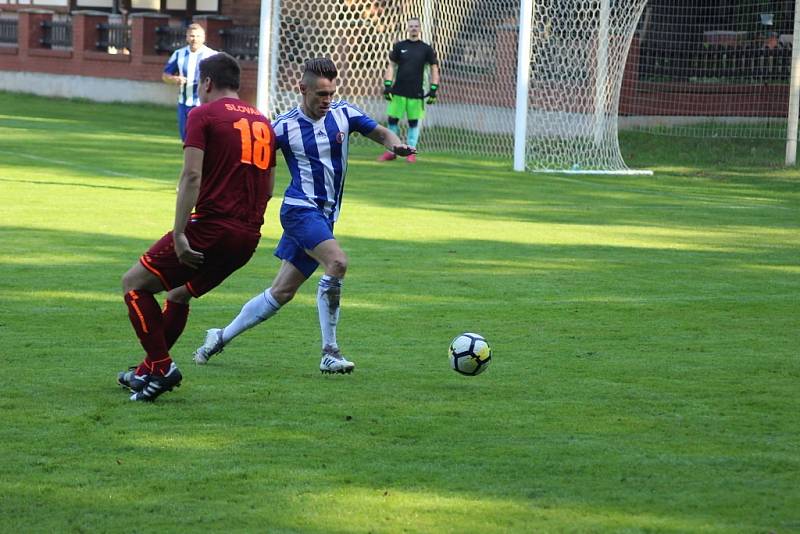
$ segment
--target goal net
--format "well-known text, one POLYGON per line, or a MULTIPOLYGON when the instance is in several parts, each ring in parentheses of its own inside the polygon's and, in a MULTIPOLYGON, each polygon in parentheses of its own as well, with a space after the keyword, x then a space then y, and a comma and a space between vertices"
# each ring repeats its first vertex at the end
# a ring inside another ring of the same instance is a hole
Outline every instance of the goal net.
POLYGON ((420 150, 471 153, 507 159, 511 157, 513 139, 518 3, 500 0, 447 0, 427 1, 349 0, 319 4, 296 0, 280 0, 279 19, 272 41, 276 45, 271 54, 269 111, 280 113, 298 104, 296 85, 303 62, 310 57, 327 56, 332 58, 340 70, 338 96, 364 109, 371 116, 386 125, 386 102, 383 97, 383 79, 393 43, 406 38, 406 23, 410 17, 420 17, 422 25, 422 40, 432 45, 437 53, 442 74, 437 104, 427 106, 419 143, 420 150))
POLYGON ((621 100, 621 126, 658 134, 707 137, 786 138, 792 56, 792 40, 795 0, 749 0, 714 2, 702 2, 667 0, 650 0, 642 17, 629 59, 629 80, 621 100))
POLYGON ((406 38, 406 21, 415 16, 422 20, 422 39, 434 46, 441 66, 441 81, 437 104, 427 106, 419 143, 420 150, 476 154, 510 161, 514 147, 518 44, 520 27, 530 27, 531 73, 528 94, 526 160, 529 169, 625 169, 617 141, 617 111, 625 57, 645 0, 536 0, 530 21, 520 21, 520 0, 346 0, 321 4, 295 0, 273 0, 272 32, 270 40, 267 108, 272 113, 283 113, 298 103, 296 86, 304 60, 322 55, 331 57, 340 69, 338 96, 355 104, 385 124, 386 110, 382 82, 392 44, 406 38))
POLYGON ((580 172, 620 172, 629 170, 621 156, 618 139, 618 106, 626 61, 633 34, 646 0, 541 0, 533 3, 530 60, 531 68, 527 124, 526 167, 535 170, 568 170, 580 172))

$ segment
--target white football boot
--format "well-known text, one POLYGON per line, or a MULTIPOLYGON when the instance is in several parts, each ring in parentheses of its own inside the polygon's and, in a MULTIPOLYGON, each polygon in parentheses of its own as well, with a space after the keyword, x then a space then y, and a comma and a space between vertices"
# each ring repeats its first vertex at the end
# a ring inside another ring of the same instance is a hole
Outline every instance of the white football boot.
POLYGON ((193 357, 194 362, 199 365, 205 365, 212 356, 223 351, 224 344, 222 336, 223 329, 213 328, 208 330, 206 336, 204 344, 195 351, 193 357))
POLYGON ((354 363, 349 361, 342 356, 338 348, 334 348, 330 346, 326 346, 323 350, 320 365, 320 371, 325 374, 334 374, 332 373, 347 374, 352 373, 355 367, 354 363))

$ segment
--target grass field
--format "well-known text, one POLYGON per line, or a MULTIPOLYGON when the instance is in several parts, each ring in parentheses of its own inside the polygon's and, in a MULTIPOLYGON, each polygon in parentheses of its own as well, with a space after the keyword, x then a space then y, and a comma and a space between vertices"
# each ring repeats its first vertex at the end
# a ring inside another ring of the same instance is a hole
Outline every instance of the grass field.
MULTIPOLYGON (((271 251, 279 235, 278 198, 270 204, 260 249, 249 264, 193 306, 186 331, 172 352, 184 373, 184 385, 151 405, 133 404, 115 383, 116 373, 142 357, 121 297, 120 277, 146 248, 171 227, 181 154, 171 108, 102 105, 0 93, 0 459, 0 532, 166 532, 211 531, 347 533, 643 532, 800 533, 800 180, 797 169, 782 169, 782 143, 674 139, 627 135, 621 140, 629 165, 654 169, 654 177, 570 177, 513 173, 508 163, 443 154, 421 154, 419 165, 374 163, 378 147, 355 147, 337 236, 350 257, 339 335, 344 352, 359 365, 352 376, 320 376, 315 298, 316 277, 274 318, 241 337, 205 368, 190 363, 207 327, 224 325, 248 298, 267 286, 278 264, 271 251), (493 345, 494 361, 489 371, 473 379, 449 371, 446 352, 451 337, 463 331, 481 332, 493 345)), ((277 192, 281 193, 288 177, 280 162, 277 192)))

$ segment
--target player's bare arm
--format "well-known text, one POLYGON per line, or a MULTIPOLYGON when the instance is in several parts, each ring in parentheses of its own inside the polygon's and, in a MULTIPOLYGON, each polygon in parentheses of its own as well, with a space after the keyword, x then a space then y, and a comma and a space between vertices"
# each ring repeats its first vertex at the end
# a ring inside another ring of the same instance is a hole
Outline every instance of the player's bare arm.
POLYGON ((383 84, 383 94, 385 99, 391 102, 392 98, 392 88, 394 81, 394 79, 396 64, 391 61, 389 61, 387 68, 384 75, 383 84))
POLYGON ((162 80, 167 83, 178 85, 182 85, 186 83, 187 79, 183 76, 179 75, 171 75, 163 72, 162 76, 162 80))
POLYGON ((272 199, 273 195, 275 178, 275 167, 272 167, 267 170, 266 181, 267 179, 267 192, 266 192, 268 200, 272 199))
POLYGON ((439 86, 440 81, 440 70, 438 64, 432 64, 430 67, 430 84, 439 86))
POLYGON ((377 125, 367 136, 371 140, 382 145, 388 150, 399 156, 404 157, 416 153, 416 149, 406 144, 403 144, 399 137, 387 128, 381 125, 377 125))
POLYGON ((187 147, 184 151, 184 164, 179 183, 176 203, 175 218, 173 232, 175 251, 180 262, 192 268, 197 268, 201 266, 204 258, 203 254, 192 249, 185 234, 185 230, 198 197, 202 176, 202 170, 204 151, 194 147, 187 147))
POLYGON ((394 81, 395 73, 397 65, 393 62, 389 61, 386 69, 384 75, 384 80, 394 81))

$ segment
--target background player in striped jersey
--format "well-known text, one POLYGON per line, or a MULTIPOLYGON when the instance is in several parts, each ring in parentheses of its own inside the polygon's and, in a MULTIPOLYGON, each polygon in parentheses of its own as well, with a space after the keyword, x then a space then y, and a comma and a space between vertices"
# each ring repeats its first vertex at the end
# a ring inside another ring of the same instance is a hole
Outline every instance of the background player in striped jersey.
POLYGON ((188 119, 183 168, 179 184, 173 229, 155 243, 123 277, 123 292, 131 323, 146 353, 145 360, 135 369, 119 373, 117 382, 133 391, 132 401, 151 401, 180 384, 183 377, 169 355, 169 350, 183 331, 188 316, 190 299, 207 293, 250 259, 258 244, 265 210, 273 189, 276 146, 274 132, 268 120, 256 109, 238 98, 240 67, 233 57, 221 52, 200 63, 200 97, 204 104, 192 112, 188 119), (163 311, 159 307, 154 294, 168 290, 163 311))
POLYGON ((175 50, 166 64, 162 76, 162 81, 179 86, 177 116, 179 133, 182 141, 186 139, 186 122, 189 111, 201 104, 198 94, 199 80, 199 62, 217 52, 205 45, 205 28, 194 22, 187 27, 186 36, 187 46, 175 50))
POLYGON ((284 231, 274 254, 281 259, 281 266, 270 287, 247 302, 237 317, 227 327, 208 330, 204 344, 195 351, 194 360, 199 364, 203 364, 239 334, 274 315, 282 306, 290 301, 301 286, 322 263, 325 270, 317 288, 317 305, 322 337, 322 355, 320 366, 321 372, 350 373, 356 366, 341 355, 336 337, 342 283, 349 261, 332 233, 340 211, 347 164, 349 134, 357 131, 401 157, 416 153, 414 148, 402 143, 398 136, 375 121, 358 108, 344 101, 333 102, 338 72, 333 62, 326 57, 306 61, 299 87, 302 98, 301 105, 278 117, 274 124, 277 142, 285 158, 291 177, 281 208, 281 223, 284 231))

